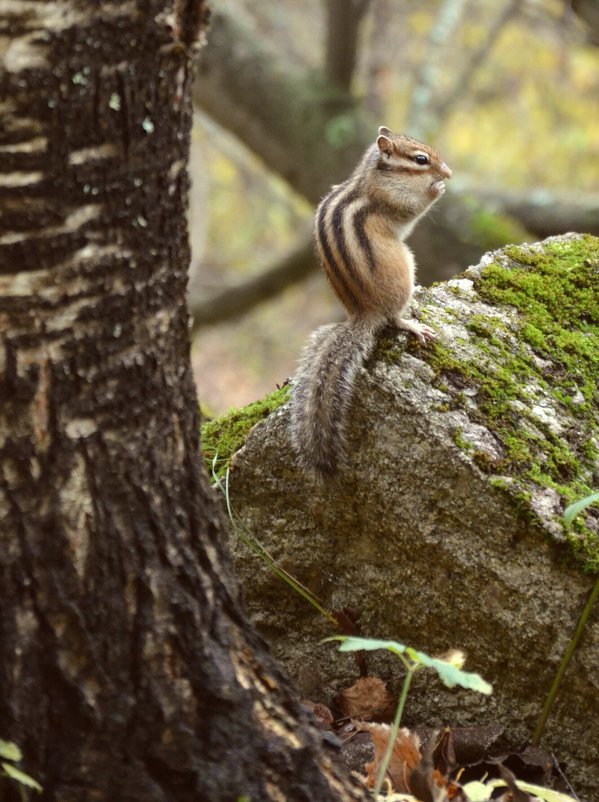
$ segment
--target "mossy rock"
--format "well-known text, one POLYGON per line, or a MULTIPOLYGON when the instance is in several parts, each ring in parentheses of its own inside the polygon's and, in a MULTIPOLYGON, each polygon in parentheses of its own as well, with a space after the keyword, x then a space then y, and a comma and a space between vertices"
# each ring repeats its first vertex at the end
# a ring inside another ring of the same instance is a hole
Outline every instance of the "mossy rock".
MULTIPOLYGON (((243 443, 231 458, 230 504, 245 528, 280 565, 319 598, 326 610, 357 609, 362 635, 397 639, 432 654, 454 646, 468 652, 468 666, 494 684, 495 695, 483 701, 415 682, 407 718, 438 728, 442 722, 473 724, 502 721, 517 740, 529 738, 593 581, 587 574, 599 568, 599 507, 589 507, 569 533, 561 519, 567 503, 598 489, 599 365, 599 240, 581 235, 569 235, 493 252, 457 278, 416 293, 414 314, 439 332, 435 343, 423 348, 403 333, 385 332, 369 362, 359 373, 351 415, 347 469, 332 484, 322 485, 299 471, 289 443, 286 389, 252 410, 237 412, 212 427, 210 448, 224 457, 243 443)), ((306 696, 327 702, 323 687, 344 688, 356 678, 354 662, 328 646, 317 646, 321 638, 332 633, 329 622, 269 571, 239 540, 231 543, 248 613, 306 696)), ((587 746, 599 742, 599 622, 592 616, 549 721, 545 743, 569 764, 569 776, 590 799, 599 796, 599 754, 587 746)), ((371 671, 394 680, 396 668, 381 657, 369 657, 371 671)))
MULTIPOLYGON (((486 255, 481 264, 430 291, 431 311, 423 307, 423 314, 442 335, 422 353, 410 342, 407 352, 416 354, 435 370, 431 384, 446 393, 446 409, 463 409, 473 423, 486 427, 502 449, 499 457, 478 448, 458 426, 453 433, 454 441, 481 469, 492 476, 493 485, 515 496, 522 513, 534 517, 540 511, 551 519, 548 530, 557 540, 569 540, 572 556, 589 572, 599 570, 599 528, 596 511, 591 510, 566 533, 561 518, 565 505, 591 494, 599 485, 599 239, 583 235, 565 235, 534 245, 511 246, 486 255)), ((251 429, 288 400, 290 387, 284 386, 258 401, 202 425, 202 450, 209 469, 222 478, 233 454, 242 447, 251 429)), ((382 338, 374 358, 397 362, 405 348, 405 338, 390 334, 382 338)), ((420 302, 426 304, 428 291, 420 291, 420 302)))
POLYGON ((478 449, 457 429, 454 440, 487 472, 494 475, 494 485, 516 496, 532 517, 540 513, 549 532, 558 539, 567 536, 574 557, 587 572, 599 571, 599 515, 592 509, 585 520, 577 521, 573 532, 564 532, 562 516, 565 505, 591 494, 599 485, 599 239, 589 236, 572 235, 550 239, 538 245, 512 246, 486 256, 481 265, 433 291, 437 304, 446 305, 442 315, 452 331, 451 339, 444 337, 433 344, 424 358, 435 370, 433 384, 448 391, 448 405, 464 410, 472 422, 484 426, 496 439, 501 453, 497 459, 478 449), (473 297, 485 304, 480 311, 469 303, 473 297), (500 317, 492 313, 493 307, 502 311, 500 317))
POLYGON ((218 478, 222 478, 228 469, 232 455, 241 448, 253 426, 264 419, 288 400, 290 387, 285 385, 261 399, 241 408, 233 408, 223 415, 215 419, 204 422, 201 428, 201 449, 210 475, 215 474, 218 478))

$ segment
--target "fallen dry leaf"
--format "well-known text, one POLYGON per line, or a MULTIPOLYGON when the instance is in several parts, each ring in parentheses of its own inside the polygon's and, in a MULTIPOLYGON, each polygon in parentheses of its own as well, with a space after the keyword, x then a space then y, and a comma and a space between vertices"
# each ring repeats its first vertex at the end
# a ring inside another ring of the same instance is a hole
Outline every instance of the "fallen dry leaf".
POLYGON ((329 708, 325 705, 321 703, 316 703, 306 699, 302 700, 302 704, 312 712, 316 720, 316 723, 319 729, 325 729, 332 730, 333 726, 334 718, 329 708))
POLYGON ((383 681, 375 677, 364 677, 357 680, 352 686, 337 694, 334 699, 334 703, 344 715, 354 719, 362 719, 371 720, 379 718, 389 707, 393 701, 390 696, 383 681))
MULTIPOLYGON (((387 770, 387 774, 395 791, 402 793, 410 793, 409 779, 411 774, 420 761, 420 741, 417 735, 404 728, 400 728, 393 749, 390 761, 387 770)), ((365 766, 367 774, 367 786, 374 787, 379 768, 387 747, 391 728, 387 725, 367 722, 362 722, 359 726, 361 730, 369 732, 374 745, 375 755, 374 760, 365 766)))

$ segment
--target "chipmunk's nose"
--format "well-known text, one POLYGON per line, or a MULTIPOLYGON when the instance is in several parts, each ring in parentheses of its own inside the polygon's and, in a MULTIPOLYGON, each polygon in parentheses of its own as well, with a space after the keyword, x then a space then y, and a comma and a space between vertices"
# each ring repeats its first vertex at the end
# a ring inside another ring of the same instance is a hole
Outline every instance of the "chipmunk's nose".
POLYGON ((443 162, 440 168, 440 173, 445 177, 448 179, 452 177, 452 171, 445 162, 443 162))

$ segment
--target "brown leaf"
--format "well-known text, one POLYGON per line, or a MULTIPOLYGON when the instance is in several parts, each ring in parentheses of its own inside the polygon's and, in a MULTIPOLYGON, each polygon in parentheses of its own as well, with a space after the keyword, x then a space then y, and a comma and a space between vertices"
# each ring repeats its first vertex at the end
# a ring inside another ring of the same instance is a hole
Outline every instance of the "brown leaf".
POLYGON ((553 764, 552 756, 547 752, 537 747, 513 744, 509 741, 502 726, 494 724, 451 728, 451 733, 455 758, 449 753, 442 755, 435 753, 435 765, 446 773, 456 766, 461 766, 466 768, 460 779, 464 783, 478 778, 487 772, 492 778, 498 775, 497 764, 501 763, 510 770, 521 780, 540 785, 547 785, 550 781, 553 764), (443 765, 443 757, 449 757, 446 768, 443 765))
POLYGON ((457 764, 452 730, 447 726, 436 740, 432 757, 434 768, 439 771, 442 777, 447 778, 456 767, 457 764))
POLYGON ((380 717, 390 705, 392 701, 385 684, 381 679, 374 677, 364 677, 359 679, 350 687, 336 695, 333 701, 342 713, 350 718, 371 720, 380 717))
MULTIPOLYGON (((390 780, 395 791, 402 793, 410 793, 410 788, 408 782, 410 776, 420 761, 420 742, 418 736, 405 728, 401 728, 398 733, 387 770, 387 776, 390 780)), ((365 766, 368 787, 373 787, 383 758, 387 747, 391 728, 387 725, 364 722, 358 726, 363 730, 369 732, 373 741, 375 753, 374 760, 365 766)))
POLYGON ((334 718, 329 708, 324 704, 312 702, 310 700, 304 699, 301 703, 312 712, 316 720, 316 723, 319 729, 332 729, 334 718))

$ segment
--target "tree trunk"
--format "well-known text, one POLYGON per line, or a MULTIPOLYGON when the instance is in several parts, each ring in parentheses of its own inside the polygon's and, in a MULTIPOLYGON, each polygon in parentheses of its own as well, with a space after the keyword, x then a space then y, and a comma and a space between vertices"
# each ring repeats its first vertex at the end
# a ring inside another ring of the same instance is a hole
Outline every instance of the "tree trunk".
MULTIPOLYGON (((1 60, 0 201, 0 467, 0 738, 15 740, 26 754, 25 768, 44 785, 43 801, 94 802, 234 800, 246 794, 251 800, 363 799, 363 791, 344 778, 331 751, 307 722, 287 683, 244 618, 223 549, 224 525, 199 464, 197 408, 190 366, 184 293, 189 256, 185 221, 190 113, 187 52, 204 5, 163 0, 141 3, 13 2, 0 6, 1 60)), ((19 799, 15 785, 0 779, 0 798, 19 799)))

